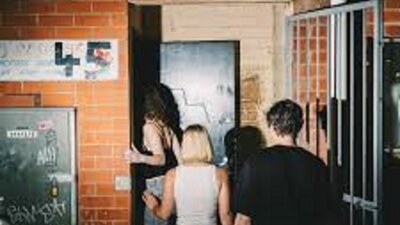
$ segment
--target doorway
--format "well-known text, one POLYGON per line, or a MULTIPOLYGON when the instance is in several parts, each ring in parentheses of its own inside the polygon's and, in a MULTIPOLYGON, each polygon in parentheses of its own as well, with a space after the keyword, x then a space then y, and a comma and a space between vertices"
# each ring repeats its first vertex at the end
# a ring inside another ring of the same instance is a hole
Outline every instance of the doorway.
MULTIPOLYGON (((131 5, 132 13, 138 24, 133 24, 131 35, 133 59, 132 63, 131 96, 132 101, 131 108, 131 116, 133 123, 131 127, 133 135, 132 139, 136 146, 142 146, 142 136, 143 112, 141 112, 144 86, 150 84, 157 84, 162 83, 168 86, 174 97, 180 112, 180 125, 183 130, 192 123, 199 123, 208 128, 214 147, 214 164, 224 167, 227 162, 226 151, 224 143, 224 138, 227 132, 235 127, 239 126, 240 113, 239 72, 239 41, 206 41, 172 42, 161 43, 161 6, 139 6, 131 5)), ((145 188, 143 174, 140 166, 132 166, 131 174, 134 174, 132 185, 132 200, 132 216, 134 224, 143 224, 144 206, 140 197, 142 192, 145 188)))

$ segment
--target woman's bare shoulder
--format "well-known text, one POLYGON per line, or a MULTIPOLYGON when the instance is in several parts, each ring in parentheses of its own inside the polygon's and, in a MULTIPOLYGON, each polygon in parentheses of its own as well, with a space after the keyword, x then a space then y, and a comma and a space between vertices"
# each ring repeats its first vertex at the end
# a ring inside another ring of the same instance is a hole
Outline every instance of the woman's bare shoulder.
POLYGON ((146 122, 143 126, 143 133, 147 133, 151 134, 153 133, 160 134, 160 129, 158 125, 154 122, 146 122))

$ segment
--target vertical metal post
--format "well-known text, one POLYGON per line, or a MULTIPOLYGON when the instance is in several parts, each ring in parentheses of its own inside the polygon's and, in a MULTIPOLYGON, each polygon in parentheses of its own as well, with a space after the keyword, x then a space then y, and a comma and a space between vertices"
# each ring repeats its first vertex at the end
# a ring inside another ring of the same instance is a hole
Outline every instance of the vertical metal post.
POLYGON ((338 126, 337 133, 337 149, 338 153, 337 160, 338 165, 341 166, 342 164, 342 92, 341 94, 342 88, 341 86, 342 82, 341 83, 342 74, 340 74, 344 71, 341 69, 343 59, 341 57, 342 53, 341 53, 343 49, 342 48, 343 41, 339 41, 337 40, 341 40, 342 34, 342 13, 338 13, 337 15, 336 13, 336 22, 335 24, 336 28, 335 39, 337 45, 335 49, 335 64, 336 69, 335 72, 336 84, 335 88, 336 90, 337 104, 338 104, 337 108, 338 112, 337 125, 338 126))
POLYGON ((354 96, 354 12, 350 12, 350 38, 349 36, 350 44, 350 61, 349 59, 350 65, 350 97, 349 101, 350 107, 350 147, 350 163, 349 161, 350 166, 349 170, 350 174, 350 194, 351 198, 350 211, 350 224, 353 224, 353 219, 354 210, 353 206, 354 192, 354 140, 354 103, 355 105, 354 96))
MULTIPOLYGON (((362 128, 362 184, 362 198, 365 199, 367 198, 367 40, 366 36, 367 22, 367 11, 363 10, 362 33, 362 128)), ((362 216, 363 224, 365 224, 366 220, 366 214, 363 208, 362 216)))
POLYGON ((300 60, 301 56, 300 51, 301 53, 300 38, 300 20, 298 20, 296 26, 297 30, 296 35, 297 42, 296 40, 296 101, 299 102, 300 96, 300 70, 301 62, 300 60))
POLYGON ((311 63, 310 44, 311 35, 310 23, 310 19, 307 19, 306 22, 306 141, 309 145, 310 143, 310 89, 311 91, 310 84, 311 63))
POLYGON ((320 82, 319 68, 320 64, 319 65, 320 57, 320 28, 319 17, 316 17, 316 33, 315 37, 316 43, 316 64, 315 62, 316 70, 316 109, 317 113, 316 120, 316 153, 319 158, 320 154, 320 119, 318 118, 318 114, 320 110, 320 86, 319 82, 320 82))
POLYGON ((331 72, 332 68, 331 63, 331 25, 332 16, 328 15, 327 17, 326 15, 327 23, 327 32, 326 37, 327 41, 326 56, 326 84, 327 89, 326 94, 326 114, 327 118, 326 119, 327 123, 326 128, 327 129, 326 134, 327 149, 329 150, 330 158, 329 157, 330 175, 330 182, 333 182, 334 168, 335 163, 334 158, 334 152, 331 146, 331 72))
POLYGON ((286 71, 285 94, 287 98, 292 98, 292 72, 292 68, 293 64, 292 59, 293 48, 292 43, 293 45, 292 32, 292 23, 289 18, 290 17, 286 17, 285 20, 285 36, 286 34, 285 41, 285 51, 286 67, 286 71))
POLYGON ((382 117, 383 104, 382 101, 383 93, 382 95, 383 83, 382 66, 383 50, 382 45, 383 27, 383 23, 382 14, 383 16, 382 4, 380 0, 375 0, 374 21, 374 56, 373 54, 374 66, 373 81, 374 85, 373 96, 373 105, 374 111, 373 125, 374 129, 373 130, 373 155, 374 190, 373 197, 374 201, 377 205, 378 212, 374 212, 374 225, 378 225, 382 224, 382 214, 381 216, 382 208, 383 195, 382 190, 383 186, 382 182, 383 174, 383 149, 382 132, 383 134, 382 125, 383 122, 382 117))

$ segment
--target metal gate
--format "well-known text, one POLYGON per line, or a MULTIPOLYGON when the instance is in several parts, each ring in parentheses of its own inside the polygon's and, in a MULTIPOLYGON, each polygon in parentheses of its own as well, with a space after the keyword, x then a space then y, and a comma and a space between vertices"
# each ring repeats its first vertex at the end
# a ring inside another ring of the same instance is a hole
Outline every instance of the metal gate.
POLYGON ((333 187, 337 187, 343 206, 345 224, 368 224, 379 225, 383 224, 382 215, 383 187, 382 183, 383 145, 383 123, 382 116, 383 112, 382 37, 382 7, 380 1, 376 0, 344 5, 293 15, 287 18, 286 30, 287 34, 286 45, 286 95, 302 104, 306 112, 305 127, 300 143, 325 160, 330 167, 330 180, 333 187))

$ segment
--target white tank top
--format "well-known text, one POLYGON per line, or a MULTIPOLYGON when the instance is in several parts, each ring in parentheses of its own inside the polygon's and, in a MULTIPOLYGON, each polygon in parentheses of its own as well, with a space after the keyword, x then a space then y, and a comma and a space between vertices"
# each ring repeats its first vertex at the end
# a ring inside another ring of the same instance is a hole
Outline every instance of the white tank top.
POLYGON ((182 165, 177 167, 176 171, 174 193, 177 212, 177 225, 217 225, 217 220, 216 216, 217 212, 218 187, 216 175, 216 168, 214 165, 204 166, 186 166, 182 165))

